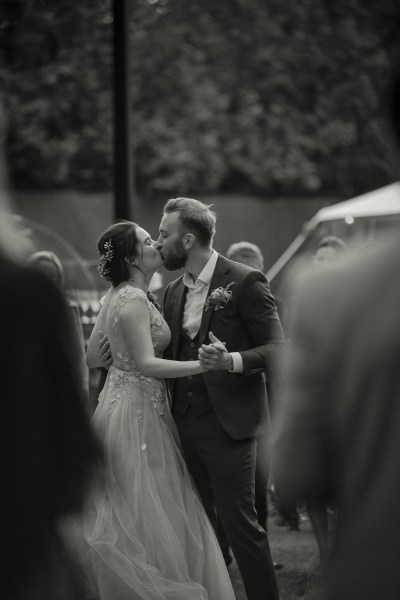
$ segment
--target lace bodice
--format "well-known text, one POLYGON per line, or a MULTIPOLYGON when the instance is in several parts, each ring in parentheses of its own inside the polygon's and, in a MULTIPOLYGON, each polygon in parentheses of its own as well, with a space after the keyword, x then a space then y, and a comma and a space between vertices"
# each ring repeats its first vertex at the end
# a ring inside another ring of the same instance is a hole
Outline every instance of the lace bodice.
POLYGON ((121 370, 133 373, 140 378, 145 378, 139 371, 127 346, 125 336, 120 317, 121 310, 127 303, 139 297, 147 302, 150 318, 151 336, 155 354, 156 357, 161 358, 164 350, 169 344, 171 337, 169 327, 158 310, 148 299, 146 294, 141 290, 130 285, 126 285, 118 290, 109 290, 110 297, 106 320, 106 330, 110 343, 114 366, 121 370))

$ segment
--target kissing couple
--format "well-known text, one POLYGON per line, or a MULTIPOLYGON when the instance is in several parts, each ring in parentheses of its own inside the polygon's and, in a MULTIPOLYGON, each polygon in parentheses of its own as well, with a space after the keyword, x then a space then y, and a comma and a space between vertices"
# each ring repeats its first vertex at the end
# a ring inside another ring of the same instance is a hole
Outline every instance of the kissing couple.
POLYGON ((276 358, 285 344, 282 329, 267 279, 262 272, 224 258, 212 248, 216 218, 210 207, 192 198, 174 198, 165 204, 157 242, 137 224, 125 220, 111 225, 98 241, 100 271, 111 286, 105 297, 87 348, 87 363, 90 368, 106 366, 109 372, 91 422, 102 444, 104 455, 102 485, 92 491, 83 515, 83 564, 94 593, 103 600, 234 600, 235 595, 215 533, 220 518, 242 577, 248 600, 278 600, 278 590, 266 532, 259 526, 254 505, 256 437, 270 429, 265 380, 273 378, 276 358), (185 269, 184 275, 169 284, 165 292, 163 316, 147 291, 151 277, 163 264, 169 270, 185 269))

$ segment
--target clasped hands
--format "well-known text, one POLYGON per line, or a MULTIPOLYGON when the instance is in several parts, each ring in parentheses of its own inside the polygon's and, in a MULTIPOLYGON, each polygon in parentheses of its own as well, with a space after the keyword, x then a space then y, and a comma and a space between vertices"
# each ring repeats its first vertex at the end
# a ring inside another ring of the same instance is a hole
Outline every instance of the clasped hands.
POLYGON ((222 342, 211 332, 209 332, 209 337, 212 343, 208 345, 204 344, 199 348, 199 352, 198 354, 200 363, 202 367, 208 370, 232 370, 233 366, 233 363, 231 355, 227 350, 224 342, 222 342))
MULTIPOLYGON (((231 355, 227 351, 224 343, 219 340, 211 331, 209 337, 212 343, 208 345, 204 344, 199 349, 198 355, 201 366, 207 370, 231 370, 233 366, 231 355)), ((99 333, 99 339, 98 354, 103 367, 107 369, 109 368, 113 361, 111 354, 110 345, 107 336, 100 332, 99 333)))

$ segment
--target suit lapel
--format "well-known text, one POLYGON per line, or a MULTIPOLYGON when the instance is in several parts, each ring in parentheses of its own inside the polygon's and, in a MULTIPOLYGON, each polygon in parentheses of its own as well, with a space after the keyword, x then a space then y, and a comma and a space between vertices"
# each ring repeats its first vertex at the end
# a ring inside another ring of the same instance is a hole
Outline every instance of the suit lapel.
POLYGON ((185 302, 187 289, 182 280, 181 280, 177 289, 174 301, 174 306, 172 318, 171 329, 171 333, 172 357, 174 360, 178 360, 179 348, 179 344, 181 333, 181 329, 183 313, 185 302))
MULTIPOLYGON (((207 299, 213 290, 219 287, 224 287, 228 284, 230 268, 229 263, 220 255, 219 255, 214 272, 207 295, 207 299)), ((214 312, 213 306, 206 311, 203 310, 203 314, 199 331, 199 344, 208 343, 209 339, 205 340, 210 327, 210 323, 214 312)))

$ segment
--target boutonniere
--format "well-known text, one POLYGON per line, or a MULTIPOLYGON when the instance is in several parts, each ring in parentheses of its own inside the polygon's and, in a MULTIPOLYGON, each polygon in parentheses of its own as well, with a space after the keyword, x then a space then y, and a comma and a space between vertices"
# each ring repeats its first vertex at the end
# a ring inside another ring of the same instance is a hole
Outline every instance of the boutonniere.
POLYGON ((224 288, 223 287, 219 287, 212 291, 209 296, 208 296, 204 305, 204 311, 208 311, 211 307, 214 310, 219 310, 225 307, 231 299, 232 295, 232 291, 229 289, 237 282, 232 282, 224 288))

